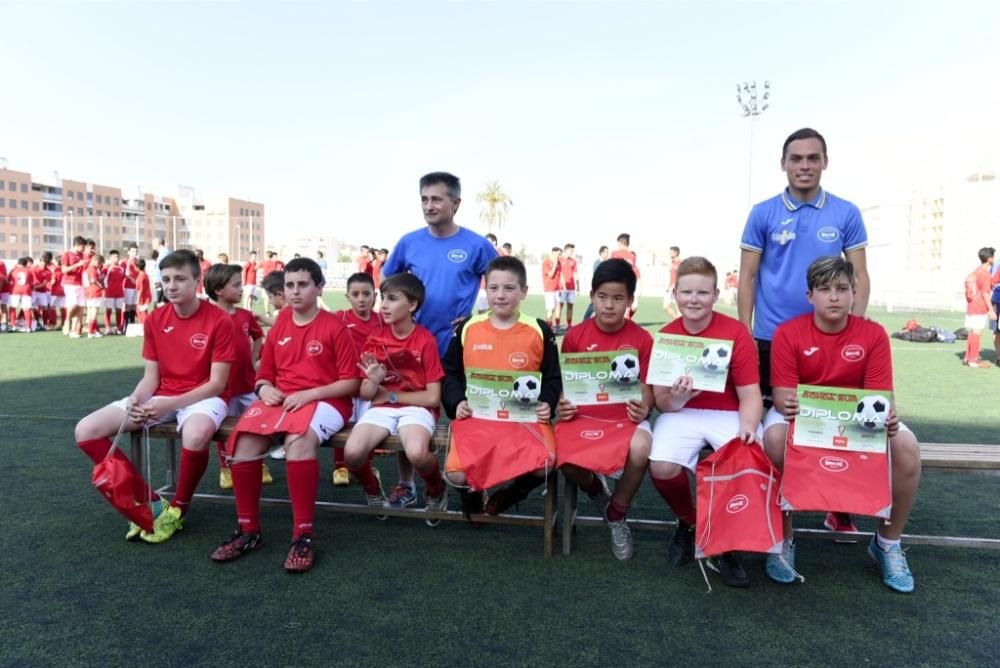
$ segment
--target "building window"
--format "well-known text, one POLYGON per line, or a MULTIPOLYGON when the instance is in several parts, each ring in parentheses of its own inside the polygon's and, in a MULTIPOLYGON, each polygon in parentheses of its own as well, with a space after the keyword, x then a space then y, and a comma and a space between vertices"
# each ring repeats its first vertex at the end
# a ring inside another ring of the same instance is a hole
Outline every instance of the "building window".
POLYGON ((81 191, 77 191, 77 199, 80 199, 78 200, 83 201, 84 199, 83 192, 81 191))
POLYGON ((35 211, 39 211, 40 207, 38 202, 32 202, 32 210, 35 211))
POLYGON ((9 242, 13 244, 18 242, 17 241, 17 235, 15 234, 10 234, 9 237, 9 242))
POLYGON ((16 192, 16 188, 17 184, 15 182, 11 181, 8 184, 9 191, 16 192))
POLYGON ((4 207, 5 206, 5 202, 4 198, 0 198, 0 207, 4 207))
POLYGON ((20 204, 20 208, 26 210, 28 209, 28 204, 29 204, 28 200, 21 200, 20 204))
POLYGON ((114 196, 113 201, 114 206, 119 206, 119 198, 114 196))
POLYGON ((20 183, 21 192, 23 193, 27 193, 28 191, 28 187, 26 183, 22 183, 21 185, 20 183))
POLYGON ((67 198, 71 200, 74 199, 74 195, 73 191, 69 191, 67 190, 66 192, 67 198))
POLYGON ((83 208, 81 207, 77 207, 76 212, 77 210, 77 215, 83 216, 83 208))

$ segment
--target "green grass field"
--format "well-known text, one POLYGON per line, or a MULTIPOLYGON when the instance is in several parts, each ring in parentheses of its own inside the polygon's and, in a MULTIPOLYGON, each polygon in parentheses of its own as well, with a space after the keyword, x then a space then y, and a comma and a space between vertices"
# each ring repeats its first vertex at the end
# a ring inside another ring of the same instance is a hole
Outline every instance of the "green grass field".
MULTIPOLYGON (((604 528, 580 528, 572 557, 542 558, 540 529, 446 523, 432 529, 420 522, 320 513, 317 520, 318 561, 311 573, 291 578, 281 569, 290 533, 290 512, 283 506, 262 511, 268 543, 262 551, 230 565, 213 564, 207 555, 235 526, 232 506, 196 502, 183 532, 159 547, 122 541, 125 523, 90 487, 90 462, 73 446, 72 427, 79 416, 129 392, 141 374, 138 339, 73 340, 52 334, 0 335, 0 443, 7 460, 0 490, 0 666, 235 665, 658 665, 998 665, 1000 657, 996 636, 1000 614, 1000 572, 995 551, 915 546, 908 553, 918 586, 913 596, 896 595, 884 587, 862 546, 803 539, 798 564, 806 583, 782 588, 765 578, 762 557, 748 554, 743 561, 754 583, 749 590, 728 590, 716 577, 708 596, 697 565, 670 568, 665 553, 669 533, 636 530, 636 557, 625 564, 613 560, 604 528)), ((902 417, 923 441, 998 443, 1000 369, 973 371, 958 364, 963 345, 893 343, 898 403, 902 417)), ((908 532, 1000 538, 1000 475, 926 472, 908 532)), ((910 318, 954 329, 962 324, 958 314, 872 313, 892 331, 910 318)), ((647 482, 636 499, 634 517, 673 517, 647 482)), ((361 501, 358 487, 333 489, 328 483, 333 454, 324 449, 321 499, 361 501)), ((663 320, 657 299, 644 299, 638 319, 652 328, 663 320)), ((276 483, 266 492, 286 497, 283 464, 272 463, 276 483)), ((214 461, 200 489, 214 492, 218 474, 214 461)), ((379 458, 384 479, 394 481, 393 461, 379 458)), ((154 483, 162 484, 163 457, 154 455, 154 483)), ((525 311, 541 314, 541 299, 531 297, 525 311)), ((798 524, 819 527, 820 515, 805 515, 798 524)), ((533 496, 521 509, 540 512, 541 500, 533 496)))

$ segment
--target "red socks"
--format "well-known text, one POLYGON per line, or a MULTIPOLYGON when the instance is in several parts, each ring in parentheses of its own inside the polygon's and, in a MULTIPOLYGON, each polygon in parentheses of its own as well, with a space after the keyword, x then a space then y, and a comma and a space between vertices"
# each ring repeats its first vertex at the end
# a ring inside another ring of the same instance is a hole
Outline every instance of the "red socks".
POLYGON ((209 458, 208 449, 197 451, 182 448, 180 468, 176 494, 171 504, 181 509, 182 514, 186 514, 195 491, 208 466, 209 458))
POLYGON ((334 447, 334 468, 340 468, 346 466, 345 462, 344 449, 343 447, 334 447))
POLYGON ((691 494, 690 483, 686 471, 682 471, 672 479, 663 479, 652 477, 653 485, 661 496, 667 503, 680 520, 686 524, 693 526, 696 521, 696 514, 691 494))
POLYGON ((630 508, 630 503, 629 505, 618 503, 612 496, 606 514, 606 519, 610 522, 616 522, 625 519, 630 508))
POLYGON ((259 532, 261 528, 260 521, 260 500, 262 485, 262 460, 256 459, 252 461, 236 462, 231 465, 233 488, 236 504, 237 514, 240 531, 247 533, 259 532))
POLYGON ((981 337, 980 332, 970 332, 968 335, 965 358, 965 362, 968 363, 976 362, 979 358, 981 345, 980 341, 981 337))
POLYGON ((426 472, 422 471, 417 471, 425 483, 426 494, 428 498, 439 498, 445 491, 445 483, 439 469, 436 460, 432 468, 426 472))
POLYGON ((364 490, 365 494, 372 496, 378 494, 379 487, 379 483, 373 471, 371 460, 368 460, 362 467, 357 469, 349 467, 350 473, 354 475, 364 490))
POLYGON ((303 536, 312 536, 316 502, 318 492, 320 467, 317 459, 310 460, 286 460, 287 481, 292 508, 293 520, 293 541, 303 536))
MULTIPOLYGON (((129 459, 121 450, 116 448, 111 456, 126 463, 132 472, 133 488, 133 493, 138 501, 155 500, 159 498, 148 486, 142 476, 129 459)), ((108 438, 79 441, 78 446, 94 464, 98 464, 105 459, 113 442, 108 438)))

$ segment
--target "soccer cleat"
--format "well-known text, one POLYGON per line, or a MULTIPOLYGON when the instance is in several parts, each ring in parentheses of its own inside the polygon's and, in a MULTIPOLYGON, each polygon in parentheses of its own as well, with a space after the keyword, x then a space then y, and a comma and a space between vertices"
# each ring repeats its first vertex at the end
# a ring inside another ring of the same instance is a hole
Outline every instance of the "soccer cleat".
MULTIPOLYGON (((826 516, 824 522, 824 526, 829 530, 837 532, 857 532, 858 530, 850 514, 846 513, 829 512, 826 516)), ((847 537, 835 539, 835 542, 846 544, 853 544, 858 542, 856 538, 847 537)))
POLYGON ((351 482, 351 476, 346 466, 341 466, 334 469, 332 476, 332 484, 335 486, 348 486, 351 482))
POLYGON ((745 588, 749 586, 750 581, 740 562, 737 552, 725 552, 715 562, 714 566, 718 571, 724 583, 730 587, 745 588))
POLYGON ((883 578, 883 583, 892 590, 902 593, 910 593, 914 591, 915 583, 904 552, 899 544, 891 546, 889 550, 882 550, 877 541, 877 537, 873 536, 868 546, 868 553, 880 566, 883 578))
POLYGON ((406 485, 398 484, 392 491, 388 499, 388 507, 395 509, 401 509, 417 504, 417 494, 413 489, 406 485))
POLYGON ((263 546, 262 534, 258 532, 244 533, 237 529, 228 540, 224 542, 215 549, 211 555, 211 560, 221 563, 235 560, 247 553, 258 549, 263 546))
POLYGON ((92 332, 87 335, 87 339, 92 339, 103 338, 103 335, 99 332, 92 332))
POLYGON ((765 570, 767 575, 776 582, 783 584, 789 584, 800 578, 795 570, 796 552, 796 545, 787 539, 782 542, 782 550, 780 554, 768 554, 766 560, 766 565, 765 570))
MULTIPOLYGON (((388 508, 388 502, 380 486, 378 489, 377 494, 373 495, 365 494, 366 505, 371 508, 388 508)), ((383 521, 387 519, 387 515, 376 515, 376 518, 383 521)))
POLYGON ((498 490, 490 496, 486 504, 485 509, 486 514, 493 515, 499 515, 520 502, 527 498, 530 492, 518 487, 517 485, 512 485, 498 490))
POLYGON ((168 504, 159 514, 154 521, 154 530, 152 534, 142 530, 140 537, 143 541, 152 544, 156 544, 164 542, 170 538, 178 531, 182 529, 183 520, 180 508, 168 504))
POLYGON ((70 332, 68 335, 69 338, 74 339, 78 339, 83 338, 81 334, 77 332, 70 332))
POLYGON ((621 520, 607 522, 610 531, 612 552, 617 559, 623 561, 630 559, 633 555, 634 551, 634 546, 632 534, 625 518, 621 520))
POLYGON ((266 464, 267 463, 262 463, 262 484, 273 484, 273 478, 266 464))
POLYGON ((227 467, 220 468, 219 479, 219 488, 223 490, 228 490, 233 488, 232 474, 231 469, 227 467))
POLYGON ((594 473, 595 477, 600 483, 601 487, 601 492, 596 495, 589 495, 590 500, 593 502, 598 511, 598 517, 606 520, 607 511, 611 498, 611 494, 606 479, 603 475, 594 473))
MULTIPOLYGON (((447 511, 448 501, 447 487, 442 492, 440 496, 436 497, 427 497, 425 505, 425 511, 432 512, 443 512, 447 511)), ((428 519, 424 521, 428 526, 435 527, 440 523, 440 519, 428 519)))
POLYGON ((283 445, 272 449, 269 454, 270 458, 277 460, 284 460, 286 457, 285 447, 283 445))
POLYGON ((311 536, 304 535, 295 540, 291 545, 286 559, 284 563, 284 568, 288 573, 295 574, 306 572, 312 568, 315 558, 315 547, 311 536))
POLYGON ((669 560, 673 565, 679 567, 684 565, 691 561, 694 557, 694 527, 685 523, 681 520, 678 520, 678 524, 668 548, 667 552, 669 560))

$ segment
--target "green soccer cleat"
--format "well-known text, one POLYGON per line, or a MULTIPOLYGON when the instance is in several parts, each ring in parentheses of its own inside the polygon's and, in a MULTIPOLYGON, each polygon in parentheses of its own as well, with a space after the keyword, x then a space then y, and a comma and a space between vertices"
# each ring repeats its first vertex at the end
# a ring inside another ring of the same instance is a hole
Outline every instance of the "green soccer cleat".
POLYGON ((178 531, 182 529, 183 520, 180 508, 169 505, 154 519, 154 530, 152 534, 142 530, 140 537, 143 541, 152 544, 156 544, 164 542, 170 538, 178 531))

